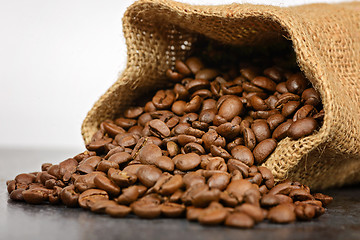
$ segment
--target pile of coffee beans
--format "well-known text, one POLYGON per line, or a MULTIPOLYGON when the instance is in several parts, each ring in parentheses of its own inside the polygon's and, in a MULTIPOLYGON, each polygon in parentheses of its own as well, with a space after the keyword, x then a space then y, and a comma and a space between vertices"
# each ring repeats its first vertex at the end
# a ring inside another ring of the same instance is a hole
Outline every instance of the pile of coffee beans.
POLYGON ((159 90, 145 104, 127 108, 119 118, 102 122, 85 151, 56 165, 44 163, 40 172, 20 174, 6 184, 11 200, 22 201, 33 204, 50 203, 82 208, 98 213, 104 213, 114 217, 124 217, 132 213, 142 218, 181 217, 207 225, 225 224, 232 227, 249 228, 265 220, 276 223, 285 223, 316 218, 324 213, 324 207, 332 201, 331 197, 319 193, 311 194, 310 189, 298 182, 286 181, 275 184, 272 172, 261 165, 275 149, 279 141, 287 137, 298 139, 312 134, 321 126, 324 115, 319 94, 301 72, 275 65, 276 61, 268 58, 265 65, 250 61, 237 65, 225 63, 209 67, 200 57, 191 57, 183 61, 177 60, 174 69, 169 69, 166 73, 173 87, 159 90))

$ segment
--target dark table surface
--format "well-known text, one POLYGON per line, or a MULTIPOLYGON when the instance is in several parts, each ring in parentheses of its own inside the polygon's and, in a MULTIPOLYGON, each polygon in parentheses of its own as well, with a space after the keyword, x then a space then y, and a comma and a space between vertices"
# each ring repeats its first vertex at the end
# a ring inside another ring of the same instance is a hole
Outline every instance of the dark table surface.
POLYGON ((30 150, 0 149, 0 161, 2 165, 0 169, 0 239, 84 239, 88 240, 95 239, 105 240, 110 239, 155 239, 159 240, 164 239, 168 240, 177 239, 209 239, 214 240, 227 239, 314 239, 360 239, 360 186, 356 186, 322 191, 334 197, 334 201, 328 208, 325 214, 318 219, 310 222, 298 222, 286 225, 272 224, 265 222, 257 225, 254 229, 248 230, 234 229, 220 226, 214 227, 207 227, 181 219, 166 219, 144 220, 133 216, 123 219, 114 219, 104 215, 96 214, 79 209, 72 209, 61 206, 41 205, 31 205, 9 201, 6 189, 6 180, 12 179, 19 173, 35 171, 39 171, 41 164, 45 162, 57 163, 74 155, 82 150, 30 150))

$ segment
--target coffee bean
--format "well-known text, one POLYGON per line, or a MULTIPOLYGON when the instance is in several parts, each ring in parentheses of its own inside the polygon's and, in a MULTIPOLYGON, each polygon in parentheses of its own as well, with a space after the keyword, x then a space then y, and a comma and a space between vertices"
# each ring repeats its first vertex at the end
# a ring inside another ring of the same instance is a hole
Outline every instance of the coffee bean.
POLYGON ((139 160, 144 164, 154 164, 156 159, 162 156, 162 154, 161 150, 157 145, 153 144, 147 144, 139 150, 139 160))
POLYGON ((102 201, 98 201, 93 204, 90 209, 92 212, 101 213, 105 213, 106 209, 109 207, 116 206, 118 205, 115 201, 111 200, 100 200, 102 201))
POLYGON ((264 75, 268 77, 276 82, 280 82, 283 78, 283 77, 282 73, 280 69, 276 67, 270 67, 272 68, 268 68, 264 70, 264 75))
POLYGON ((10 194, 10 196, 9 196, 11 200, 18 201, 24 201, 23 194, 22 195, 23 191, 26 191, 23 189, 15 189, 17 190, 13 190, 10 194))
POLYGON ((255 134, 252 129, 251 129, 247 127, 245 129, 244 127, 243 134, 244 138, 245 146, 251 150, 253 150, 256 145, 256 138, 255 134))
POLYGON ((243 105, 240 99, 236 96, 231 96, 224 101, 219 108, 218 113, 218 114, 224 118, 228 121, 229 121, 234 118, 234 117, 243 113, 244 109, 243 105))
POLYGON ((209 178, 207 183, 208 185, 211 189, 215 188, 221 190, 219 191, 223 191, 226 188, 230 181, 230 174, 226 173, 228 172, 222 172, 224 173, 218 172, 220 173, 215 173, 209 178))
POLYGON ((314 88, 309 88, 305 90, 304 90, 301 96, 301 97, 304 101, 304 105, 311 105, 316 107, 317 106, 318 106, 321 101, 320 95, 318 94, 314 88))
POLYGON ((252 228, 255 224, 255 222, 251 217, 244 213, 238 212, 236 212, 231 214, 226 218, 225 223, 226 227, 227 226, 239 228, 252 228))
POLYGON ((200 223, 204 225, 216 225, 220 224, 225 221, 226 218, 228 214, 227 210, 224 208, 223 207, 217 208, 208 207, 202 211, 198 217, 199 224, 200 223))
POLYGON ((282 140, 283 139, 288 136, 288 130, 292 124, 293 123, 291 119, 290 121, 287 121, 281 124, 273 131, 272 138, 278 141, 282 140))
POLYGON ((265 89, 265 90, 273 92, 276 91, 276 83, 270 79, 266 77, 261 76, 257 76, 251 80, 251 83, 258 87, 265 89))
POLYGON ((252 166, 254 162, 254 156, 252 152, 247 147, 243 146, 240 145, 235 147, 231 150, 231 154, 233 157, 234 158, 240 161, 249 166, 252 166))
POLYGON ((97 175, 106 175, 102 172, 98 172, 96 171, 88 174, 79 176, 75 181, 74 184, 75 187, 78 191, 83 192, 89 189, 97 187, 95 186, 94 180, 97 175))
POLYGON ((180 71, 178 72, 186 76, 191 74, 191 70, 188 67, 184 62, 180 60, 176 60, 175 63, 175 67, 177 71, 180 71))
POLYGON ((301 183, 287 180, 276 184, 270 169, 258 165, 266 161, 277 146, 277 142, 288 136, 294 140, 313 134, 323 121, 325 115, 319 94, 302 73, 288 69, 289 61, 276 56, 269 59, 260 55, 247 62, 232 62, 231 55, 223 60, 215 47, 203 52, 206 62, 197 57, 175 61, 175 69, 168 69, 165 73, 169 81, 168 88, 157 90, 153 96, 144 96, 113 119, 105 119, 86 146, 88 150, 57 164, 43 164, 40 172, 17 175, 15 180, 7 181, 7 188, 11 199, 36 204, 42 203, 63 204, 69 207, 81 207, 99 213, 105 213, 113 217, 125 217, 131 212, 142 218, 171 217, 183 217, 186 208, 187 219, 209 225, 222 224, 235 227, 250 228, 267 217, 271 222, 286 223, 296 220, 308 220, 321 216, 325 211, 324 206, 332 201, 331 197, 320 194, 311 195, 309 188, 301 183), (214 60, 213 56, 220 59, 220 63, 214 60))
POLYGON ((133 165, 136 169, 135 173, 133 172, 129 172, 129 165, 128 169, 124 168, 123 171, 116 169, 112 168, 108 170, 108 174, 107 174, 109 178, 110 179, 117 185, 121 187, 125 187, 135 183, 137 180, 137 176, 136 174, 138 169, 144 165, 137 164, 139 165, 133 165))
POLYGON ((313 133, 313 132, 317 127, 318 124, 317 123, 315 119, 311 118, 308 117, 308 118, 301 119, 291 124, 287 131, 287 135, 291 138, 295 140, 296 140, 305 136, 307 136, 313 133))
POLYGON ((257 144, 258 145, 254 148, 253 152, 256 164, 259 165, 274 151, 277 145, 277 143, 274 139, 270 138, 268 139, 266 139, 257 144))
POLYGON ((37 187, 37 188, 28 189, 23 191, 22 192, 23 199, 28 203, 33 204, 40 204, 45 201, 48 200, 49 192, 49 190, 45 188, 41 187, 37 187))
POLYGON ((94 204, 99 201, 106 200, 110 199, 109 198, 108 193, 107 195, 106 191, 97 189, 89 189, 80 194, 79 198, 78 199, 79 206, 86 209, 90 209, 92 206, 94 204))
POLYGON ((333 198, 324 194, 320 193, 317 193, 313 194, 313 195, 316 200, 322 201, 321 202, 324 207, 325 207, 330 204, 333 200, 333 198))
POLYGON ((269 126, 265 120, 256 120, 251 124, 251 128, 255 135, 256 139, 257 142, 259 143, 264 140, 271 137, 271 132, 269 126))
POLYGON ((76 207, 78 206, 78 202, 79 194, 75 192, 75 188, 73 184, 62 189, 60 196, 62 203, 68 207, 76 207))
POLYGON ((163 137, 168 137, 170 134, 170 130, 164 122, 158 119, 154 119, 149 122, 150 132, 155 136, 165 138, 163 137))
POLYGON ((148 187, 152 187, 156 182, 162 173, 160 169, 156 168, 155 166, 145 165, 141 167, 140 167, 136 174, 139 180, 144 186, 148 187))
MULTIPOLYGON (((126 129, 130 129, 129 128, 136 125, 137 121, 134 119, 129 119, 121 117, 115 120, 115 124, 121 127, 121 128, 117 128, 114 130, 112 130, 113 134, 118 133, 115 135, 122 133, 124 133, 125 132, 120 129, 122 128, 126 129)), ((112 127, 115 128, 115 126, 112 127)), ((104 127, 105 129, 105 126, 104 127)))
POLYGON ((207 165, 206 168, 208 170, 217 170, 226 172, 227 170, 227 166, 223 158, 219 157, 212 157, 207 160, 209 160, 207 165))
POLYGON ((113 205, 111 206, 107 206, 104 212, 112 217, 117 218, 121 218, 125 217, 131 212, 131 208, 126 206, 120 205, 113 205))
POLYGON ((218 134, 219 134, 227 139, 229 139, 231 140, 237 137, 240 133, 241 128, 240 125, 236 124, 233 124, 229 122, 222 124, 219 126, 218 126, 216 130, 218 134))
POLYGON ((203 211, 203 208, 196 208, 192 206, 188 206, 186 210, 186 216, 187 220, 192 221, 198 221, 198 219, 200 215, 203 211))
POLYGON ((189 153, 187 154, 181 155, 177 155, 173 160, 177 169, 184 171, 190 170, 195 168, 196 167, 200 164, 200 158, 198 154, 194 153, 189 153))
POLYGON ((161 204, 161 212, 164 216, 172 218, 181 217, 184 213, 186 209, 184 205, 175 203, 168 202, 161 204))
POLYGON ((308 84, 308 82, 302 73, 298 73, 291 75, 289 79, 286 82, 286 87, 289 91, 289 92, 301 95, 306 88, 308 84))
POLYGON ((257 223, 262 222, 264 219, 264 217, 262 209, 260 207, 247 203, 243 203, 243 204, 235 208, 235 212, 239 212, 244 213, 248 216, 249 216, 257 223))
POLYGON ((271 208, 268 214, 268 218, 271 222, 278 223, 290 223, 295 221, 296 220, 296 216, 294 212, 294 209, 288 204, 281 204, 277 206, 272 208, 271 208))
POLYGON ((271 116, 266 120, 268 124, 271 131, 273 131, 282 123, 287 119, 281 114, 275 114, 271 116))
POLYGON ((134 213, 141 218, 143 218, 150 219, 159 217, 161 213, 161 205, 153 201, 139 200, 130 205, 133 212, 134 213))
POLYGON ((105 176, 103 175, 97 175, 96 177, 95 175, 94 181, 95 185, 100 189, 104 190, 110 194, 111 195, 115 196, 119 195, 120 191, 120 189, 115 183, 105 176))
POLYGON ((153 96, 152 102, 157 109, 161 109, 161 110, 165 109, 169 109, 173 103, 175 99, 175 94, 173 91, 169 90, 159 90, 154 97, 153 96))

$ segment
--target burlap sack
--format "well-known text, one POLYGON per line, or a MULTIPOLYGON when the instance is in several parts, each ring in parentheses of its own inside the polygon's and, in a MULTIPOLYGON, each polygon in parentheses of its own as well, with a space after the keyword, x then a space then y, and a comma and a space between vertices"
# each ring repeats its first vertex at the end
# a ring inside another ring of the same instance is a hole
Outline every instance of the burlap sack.
POLYGON ((275 151, 263 165, 270 168, 278 181, 286 178, 297 180, 314 188, 319 189, 353 183, 360 182, 360 3, 324 4, 316 4, 284 8, 269 6, 242 4, 236 4, 217 6, 194 6, 167 0, 141 0, 129 7, 123 18, 123 27, 127 45, 128 62, 126 68, 119 78, 94 105, 83 122, 82 131, 85 143, 89 142, 93 133, 97 130, 100 122, 108 118, 113 119, 123 110, 150 88, 159 88, 165 84, 164 71, 174 65, 174 59, 184 59, 189 53, 198 36, 202 35, 226 44, 241 45, 260 45, 286 38, 292 42, 297 58, 297 62, 300 68, 321 94, 325 112, 324 124, 316 134, 295 141, 288 138, 281 141, 275 151))

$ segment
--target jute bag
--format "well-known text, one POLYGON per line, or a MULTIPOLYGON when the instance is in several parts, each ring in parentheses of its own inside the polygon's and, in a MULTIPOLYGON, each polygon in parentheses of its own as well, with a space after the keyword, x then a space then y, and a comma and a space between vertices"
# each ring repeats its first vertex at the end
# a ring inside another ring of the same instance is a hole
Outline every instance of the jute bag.
POLYGON ((141 0, 129 7, 123 18, 123 27, 127 45, 128 60, 126 68, 118 79, 94 105, 83 122, 82 132, 85 143, 89 142, 103 120, 115 118, 136 99, 141 97, 146 91, 164 86, 166 70, 174 65, 175 59, 184 59, 190 52, 199 34, 226 44, 255 46, 287 39, 292 43, 299 67, 320 93, 323 101, 325 116, 323 125, 319 131, 312 135, 298 140, 283 139, 264 165, 271 169, 277 180, 290 179, 299 181, 316 189, 320 189, 360 182, 360 3, 316 4, 284 8, 271 6, 236 4, 217 6, 195 6, 167 0, 141 0))

